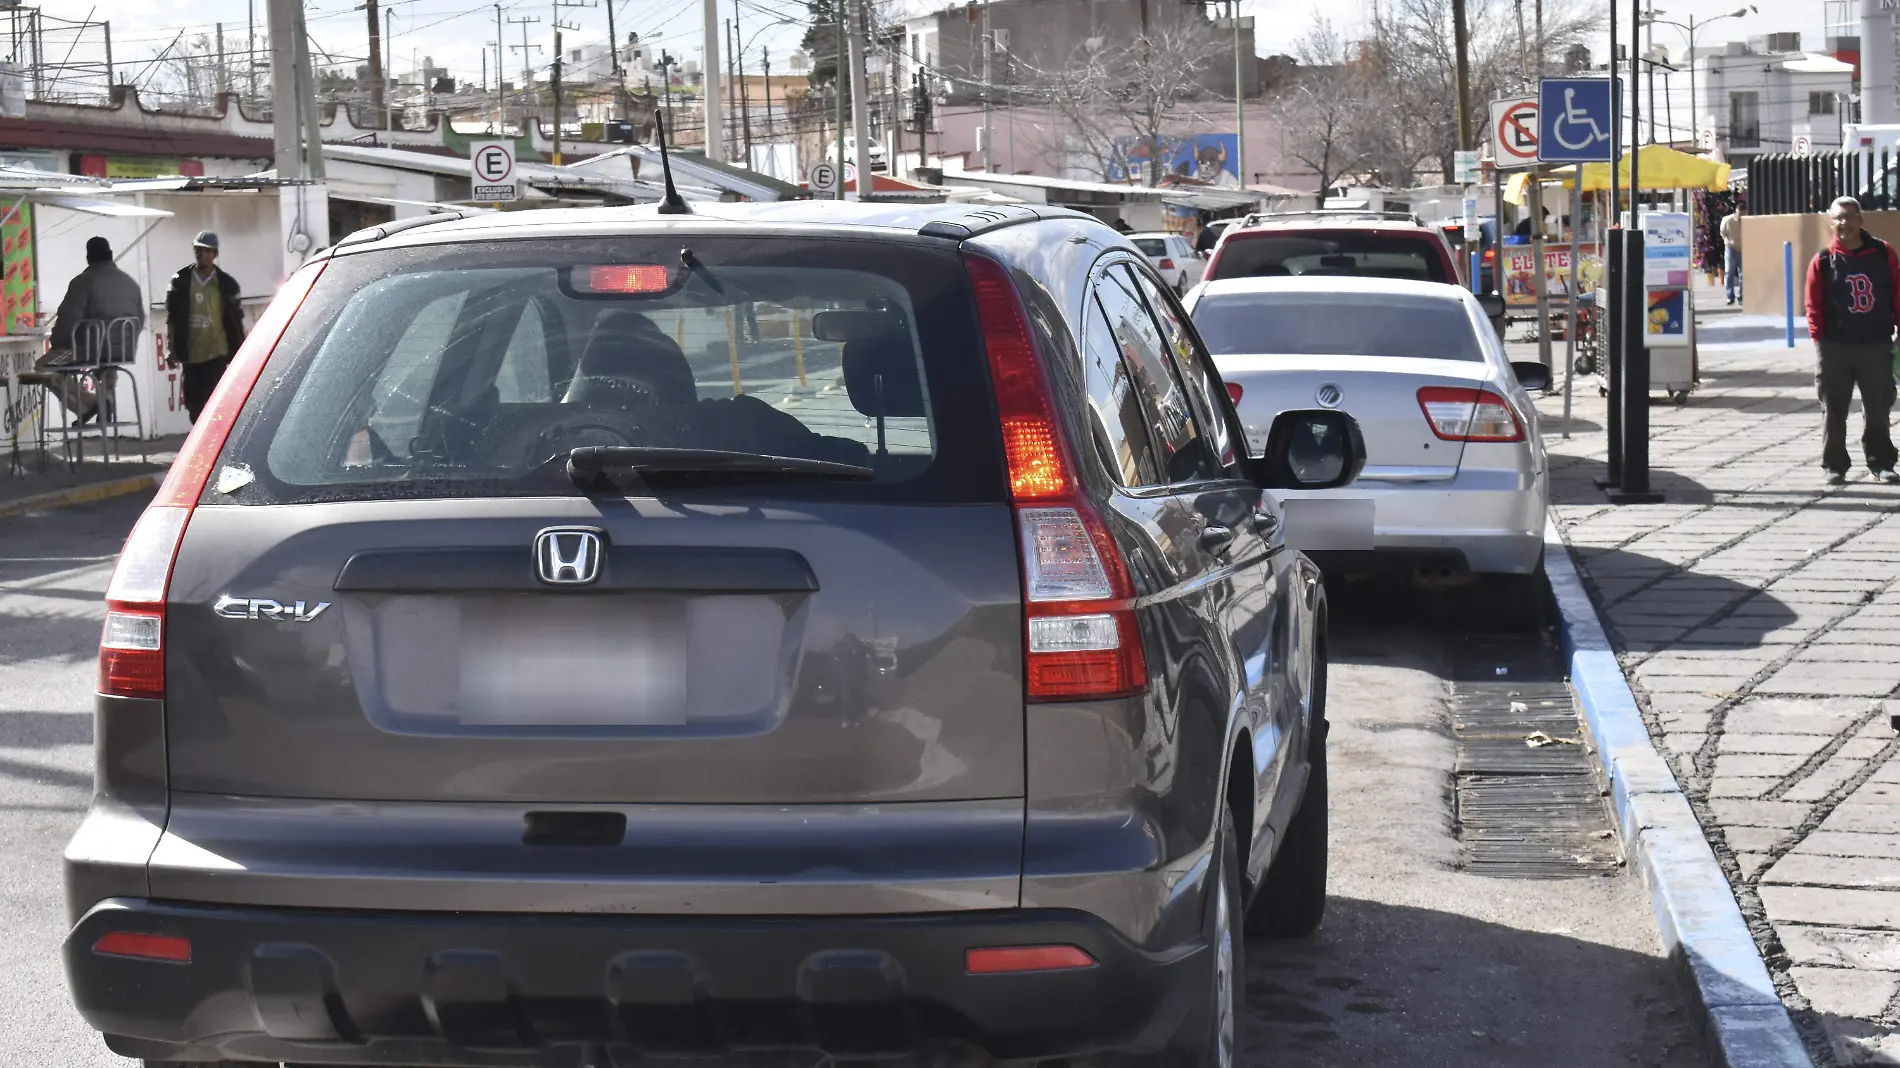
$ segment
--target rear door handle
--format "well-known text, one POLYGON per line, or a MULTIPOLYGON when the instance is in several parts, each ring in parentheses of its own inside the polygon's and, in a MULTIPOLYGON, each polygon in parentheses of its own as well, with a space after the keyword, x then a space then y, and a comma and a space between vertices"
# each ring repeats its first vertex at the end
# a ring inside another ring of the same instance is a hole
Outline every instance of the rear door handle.
POLYGON ((1223 554, 1229 549, 1236 536, 1236 532, 1231 527, 1215 524, 1206 524, 1198 537, 1197 544, 1204 553, 1223 554))

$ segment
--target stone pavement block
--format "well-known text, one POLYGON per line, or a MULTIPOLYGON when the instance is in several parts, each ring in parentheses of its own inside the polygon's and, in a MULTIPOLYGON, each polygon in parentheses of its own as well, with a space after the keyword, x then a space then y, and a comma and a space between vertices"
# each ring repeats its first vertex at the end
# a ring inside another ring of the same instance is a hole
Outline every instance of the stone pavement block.
POLYGON ((1869 889, 1900 890, 1900 858, 1840 857, 1804 853, 1798 848, 1783 858, 1760 880, 1764 884, 1794 884, 1849 887, 1869 889))
POLYGON ((1800 653, 1796 663, 1834 662, 1891 663, 1900 652, 1900 648, 1860 642, 1846 642, 1834 643, 1822 641, 1811 645, 1800 653))
MULTIPOLYGON (((1859 786, 1847 801, 1851 804, 1900 806, 1900 785, 1870 781, 1859 786)), ((1900 819, 1900 808, 1896 808, 1895 815, 1900 819)))
POLYGON ((1900 685, 1900 672, 1878 677, 1835 676, 1809 671, 1785 669, 1759 685, 1758 690, 1763 693, 1793 695, 1841 695, 1875 697, 1885 696, 1900 685))
POLYGON ((1741 799, 1754 799, 1774 788, 1779 782, 1779 777, 1724 776, 1719 771, 1709 785, 1706 793, 1709 798, 1741 799))
POLYGON ((1830 740, 1824 736, 1808 734, 1780 734, 1737 732, 1724 731, 1719 748, 1720 753, 1798 754, 1805 758, 1819 751, 1830 740))
POLYGON ((1778 925, 1785 922, 1847 926, 1879 930, 1900 930, 1900 891, 1823 888, 1800 886, 1761 885, 1759 893, 1770 920, 1778 925))
MULTIPOLYGON (((1815 645, 1857 645, 1886 650, 1888 656, 1900 655, 1900 621, 1896 621, 1896 629, 1863 629, 1858 626, 1843 625, 1819 637, 1815 645)), ((1847 624, 1860 624, 1863 618, 1857 614, 1847 624)))
POLYGON ((1665 735, 1689 735, 1700 738, 1705 736, 1712 717, 1707 713, 1657 713, 1657 725, 1665 735))
POLYGON ((1744 879, 1753 878, 1769 859, 1769 854, 1749 852, 1750 853, 1735 853, 1735 859, 1744 879))
POLYGON ((1724 730, 1745 733, 1823 734, 1833 736, 1848 728, 1865 713, 1866 700, 1854 698, 1797 699, 1764 697, 1747 699, 1728 712, 1724 724, 1724 730))
MULTIPOLYGON (((1689 693, 1667 692, 1650 695, 1648 704, 1652 712, 1660 716, 1675 716, 1693 714, 1707 714, 1726 699, 1724 695, 1704 692, 1689 693)), ((1703 722, 1706 728, 1706 718, 1703 722)))
POLYGON ((1728 776, 1763 776, 1778 779, 1796 770, 1807 758, 1800 754, 1756 754, 1722 753, 1716 759, 1714 773, 1717 779, 1728 776))
POLYGON ((1845 832, 1822 828, 1815 831, 1802 840, 1793 852, 1803 854, 1890 859, 1900 859, 1900 832, 1892 833, 1845 832))
POLYGON ((1884 804, 1861 804, 1851 799, 1833 810, 1821 825, 1821 829, 1882 834, 1900 833, 1900 805, 1884 804))
POLYGON ((1872 759, 1878 757, 1890 743, 1890 739, 1863 734, 1847 742, 1840 751, 1841 755, 1862 759, 1872 759))
POLYGON ((1824 1016, 1820 1022, 1837 1064, 1851 1068, 1900 1065, 1900 1032, 1875 1022, 1837 1016, 1824 1016))
POLYGON ((1776 931, 1795 964, 1900 971, 1900 932, 1837 927, 1776 924, 1776 931))
POLYGON ((1777 801, 1710 799, 1709 806, 1719 823, 1724 826, 1793 829, 1809 815, 1810 805, 1777 801))
POLYGON ((1751 677, 1753 673, 1745 675, 1707 675, 1697 676, 1669 675, 1641 676, 1638 680, 1645 689, 1653 693, 1717 693, 1726 695, 1735 693, 1751 677))
POLYGON ((1832 1015, 1872 1020, 1880 1016, 1900 985, 1900 973, 1859 969, 1849 970, 1837 968, 1796 967, 1789 969, 1800 992, 1807 997, 1815 1011, 1832 1015))

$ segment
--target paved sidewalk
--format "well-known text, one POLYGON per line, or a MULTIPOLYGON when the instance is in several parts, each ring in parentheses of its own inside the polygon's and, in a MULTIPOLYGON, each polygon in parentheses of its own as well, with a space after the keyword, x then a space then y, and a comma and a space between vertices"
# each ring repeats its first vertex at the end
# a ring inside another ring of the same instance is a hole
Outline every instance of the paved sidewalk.
POLYGON ((97 439, 86 441, 83 462, 69 466, 58 452, 50 454, 43 465, 30 455, 22 455, 23 472, 11 472, 11 455, 0 452, 0 516, 12 511, 22 502, 47 502, 47 506, 60 507, 64 498, 97 499, 90 495, 143 476, 161 478, 185 440, 183 436, 154 439, 142 443, 146 458, 140 460, 141 442, 123 441, 116 462, 104 462, 97 439))
POLYGON ((1818 1065, 1900 1065, 1900 741, 1888 719, 1900 710, 1900 488, 1871 483, 1861 469, 1847 487, 1824 487, 1819 463, 1820 415, 1812 378, 1813 351, 1804 339, 1797 346, 1703 346, 1702 386, 1685 407, 1651 406, 1653 484, 1668 496, 1662 505, 1610 507, 1591 480, 1604 474, 1604 405, 1590 379, 1577 379, 1571 441, 1562 440, 1561 397, 1541 400, 1552 463, 1554 510, 1648 722, 1705 828, 1778 986, 1818 1065))

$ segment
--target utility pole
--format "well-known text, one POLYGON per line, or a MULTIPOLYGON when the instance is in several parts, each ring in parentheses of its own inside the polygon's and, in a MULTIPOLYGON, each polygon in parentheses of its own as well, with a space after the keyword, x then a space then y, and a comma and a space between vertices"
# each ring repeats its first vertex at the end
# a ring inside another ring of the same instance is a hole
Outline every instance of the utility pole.
POLYGON ((983 137, 982 142, 984 171, 994 171, 992 115, 994 39, 990 18, 990 6, 988 0, 984 0, 982 11, 981 34, 983 97, 983 137))
MULTIPOLYGON (((744 165, 747 169, 752 169, 753 137, 749 117, 749 89, 746 79, 743 46, 738 50, 738 64, 735 76, 739 84, 740 127, 743 135, 744 165)), ((735 40, 737 40, 737 26, 735 21, 735 40)))
POLYGON ((385 86, 382 53, 381 20, 379 16, 379 0, 366 0, 365 5, 367 16, 369 51, 368 62, 371 93, 371 106, 379 115, 385 111, 385 86))
MULTIPOLYGON (((392 54, 394 33, 393 26, 394 8, 383 8, 385 31, 383 38, 385 56, 392 54)), ((385 130, 395 130, 393 97, 385 95, 385 130)), ((386 71, 386 80, 392 84, 394 80, 393 60, 386 71)))
POLYGON ((115 71, 114 67, 110 24, 109 20, 101 24, 104 36, 106 82, 109 92, 115 81, 115 71))
POLYGON ((833 0, 836 17, 836 46, 834 66, 834 89, 836 97, 836 161, 837 179, 835 199, 845 200, 845 129, 848 121, 846 112, 849 78, 846 69, 848 50, 846 44, 846 18, 847 0, 833 0))
POLYGON ((295 61, 296 21, 301 8, 299 0, 267 0, 268 38, 270 44, 273 130, 273 163, 278 178, 299 179, 307 176, 301 142, 295 61))
MULTIPOLYGON (((528 27, 533 24, 538 24, 541 20, 536 15, 508 18, 507 23, 521 26, 523 44, 509 47, 521 51, 523 58, 523 72, 522 91, 524 95, 524 103, 521 124, 524 132, 527 128, 530 104, 532 100, 532 71, 531 58, 532 50, 541 46, 529 43, 528 27)), ((532 151, 532 138, 530 138, 530 151, 532 151)))
POLYGON ((496 52, 496 81, 495 88, 496 114, 495 135, 500 136, 505 125, 506 119, 504 84, 505 74, 503 26, 503 13, 501 3, 495 3, 497 25, 496 52))
POLYGON ((723 132, 723 111, 719 97, 719 61, 717 0, 702 0, 703 34, 702 93, 705 124, 704 152, 708 161, 724 161, 723 132))
MULTIPOLYGON (((247 0, 247 96, 255 101, 257 94, 257 73, 255 21, 255 0, 247 0)), ((111 67, 109 36, 108 38, 108 67, 111 67)))
POLYGON ((726 104, 728 112, 737 114, 739 110, 736 97, 736 77, 733 73, 736 63, 736 55, 735 34, 732 20, 726 19, 724 25, 727 79, 726 78, 726 104))
MULTIPOLYGON (((858 201, 866 200, 873 185, 870 151, 869 120, 869 105, 865 66, 866 39, 868 30, 866 4, 861 0, 846 0, 852 4, 849 46, 852 125, 855 147, 857 177, 855 189, 858 201)), ((989 155, 986 147, 985 161, 987 167, 989 155)))
POLYGON ((1233 39, 1235 70, 1236 110, 1235 122, 1236 130, 1236 168, 1238 187, 1244 193, 1249 183, 1246 164, 1245 129, 1245 82, 1243 70, 1243 59, 1239 0, 1231 0, 1230 8, 1233 22, 1233 39))
POLYGON ((226 81, 226 60, 224 42, 223 24, 220 22, 216 24, 216 82, 217 86, 216 95, 221 99, 227 88, 226 81))
POLYGON ((765 135, 769 145, 774 135, 772 109, 772 86, 770 72, 769 47, 763 47, 762 51, 763 69, 765 80, 765 135))
POLYGON ((1470 150, 1473 146, 1469 93, 1469 30, 1466 9, 1466 0, 1452 0, 1455 49, 1455 90, 1457 98, 1458 146, 1459 150, 1470 150))
POLYGON ((558 167, 562 164, 561 148, 562 118, 562 89, 561 80, 563 56, 560 24, 557 20, 553 36, 553 56, 551 68, 551 90, 554 114, 552 134, 552 164, 558 167))

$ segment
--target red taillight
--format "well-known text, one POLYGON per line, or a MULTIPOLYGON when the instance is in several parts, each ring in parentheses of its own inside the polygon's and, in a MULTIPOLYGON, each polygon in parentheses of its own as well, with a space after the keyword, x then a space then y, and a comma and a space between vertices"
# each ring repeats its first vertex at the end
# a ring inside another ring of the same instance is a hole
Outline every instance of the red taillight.
POLYGON ((1158 269, 1163 270, 1173 270, 1175 265, 1171 258, 1164 257, 1159 260, 1158 269))
POLYGON ((1229 396, 1232 403, 1238 405, 1240 402, 1244 393, 1243 386, 1239 383, 1230 381, 1225 383, 1225 388, 1229 396))
POLYGON ((92 948, 95 954, 125 957, 173 963, 190 963, 192 956, 191 944, 186 938, 133 932, 111 932, 100 937, 92 948))
POLYGON ((1442 440, 1474 442, 1512 442, 1524 440, 1523 430, 1510 406, 1502 397, 1488 390, 1468 387, 1424 387, 1417 392, 1418 401, 1434 434, 1442 440))
POLYGON ((1076 489, 1070 452, 1052 408, 1048 383, 1034 346, 1019 297, 1003 266, 975 255, 966 256, 992 374, 1020 540, 1025 600, 1025 679, 1028 700, 1093 700, 1137 694, 1147 689, 1147 673, 1134 608, 1133 586, 1119 549, 1098 514, 1076 489))
POLYGON ((966 951, 966 973, 976 975, 1067 970, 1095 967, 1097 961, 1085 951, 1073 945, 1038 945, 973 949, 966 951))
POLYGON ((113 697, 162 698, 165 690, 164 647, 165 599, 173 560, 190 516, 238 414, 281 335, 327 261, 318 261, 299 270, 285 283, 234 356, 161 485, 154 500, 137 521, 120 554, 106 595, 107 611, 99 652, 99 692, 113 697))

